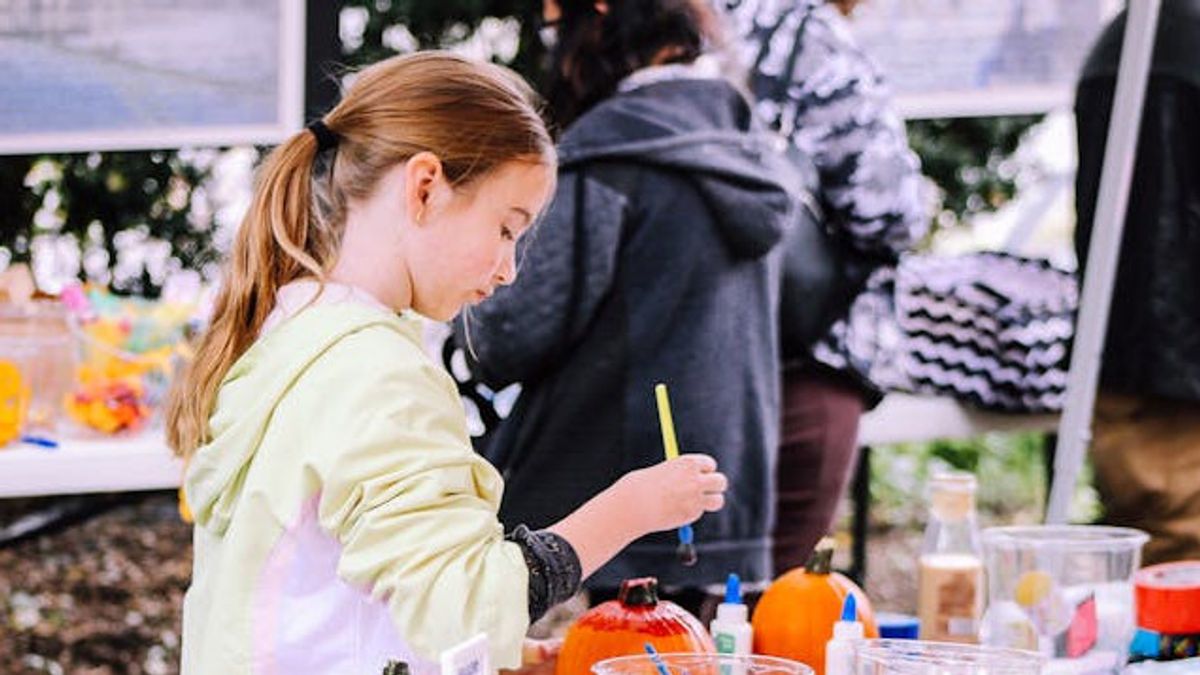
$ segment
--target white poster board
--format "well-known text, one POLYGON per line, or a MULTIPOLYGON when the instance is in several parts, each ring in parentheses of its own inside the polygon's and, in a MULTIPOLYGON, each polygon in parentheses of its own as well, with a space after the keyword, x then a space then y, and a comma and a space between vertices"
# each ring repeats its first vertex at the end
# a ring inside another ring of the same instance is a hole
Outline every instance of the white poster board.
POLYGON ((1081 65, 1100 31, 1123 6, 1123 0, 866 0, 856 8, 851 26, 860 43, 886 75, 896 95, 896 103, 902 115, 909 119, 1039 113, 1070 105, 1081 65))
POLYGON ((0 155, 64 151, 119 150, 277 142, 302 125, 304 76, 304 3, 293 0, 0 0, 0 155))

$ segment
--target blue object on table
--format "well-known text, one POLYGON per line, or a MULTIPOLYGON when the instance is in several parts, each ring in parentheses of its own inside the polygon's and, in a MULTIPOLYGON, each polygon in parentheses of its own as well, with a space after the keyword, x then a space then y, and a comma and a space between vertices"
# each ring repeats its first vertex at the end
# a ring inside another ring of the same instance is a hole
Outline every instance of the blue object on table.
POLYGON ((1139 627, 1135 632, 1130 648, 1130 652, 1132 656, 1154 659, 1159 656, 1159 634, 1139 627))
POLYGON ((910 615, 895 613, 877 613, 875 616, 881 638, 904 639, 918 639, 920 623, 918 618, 910 615))
POLYGON ((20 437, 20 441, 24 443, 48 449, 56 449, 59 447, 59 443, 52 439, 39 436, 25 435, 20 437))
POLYGON ((652 643, 647 642, 643 644, 645 650, 649 655, 660 675, 671 675, 671 672, 655 648, 652 643))

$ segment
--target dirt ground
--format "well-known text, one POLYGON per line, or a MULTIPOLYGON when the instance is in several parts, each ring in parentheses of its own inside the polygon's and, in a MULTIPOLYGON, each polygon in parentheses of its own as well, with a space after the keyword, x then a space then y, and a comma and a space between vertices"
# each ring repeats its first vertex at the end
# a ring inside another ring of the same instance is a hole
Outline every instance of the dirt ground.
MULTIPOLYGON (((132 499, 72 527, 0 549, 0 674, 42 673, 164 675, 178 672, 181 603, 190 577, 191 549, 190 528, 178 519, 174 493, 149 493, 132 499)), ((916 582, 911 572, 921 533, 887 528, 875 531, 869 541, 866 589, 878 610, 911 611, 916 582)), ((44 508, 50 501, 0 501, 0 531, 32 508, 44 508)), ((538 629, 545 633, 561 632, 583 605, 577 602, 556 612, 538 629)))

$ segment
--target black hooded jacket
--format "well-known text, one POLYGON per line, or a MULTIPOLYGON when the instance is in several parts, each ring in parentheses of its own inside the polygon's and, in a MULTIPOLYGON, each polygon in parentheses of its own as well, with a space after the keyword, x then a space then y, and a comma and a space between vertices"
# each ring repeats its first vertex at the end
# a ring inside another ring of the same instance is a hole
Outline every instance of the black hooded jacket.
MULTIPOLYGON (((1142 120, 1104 351, 1101 385, 1114 392, 1200 402, 1200 0, 1166 0, 1162 5, 1142 120)), ((1084 66, 1076 101, 1079 165, 1076 188, 1078 218, 1077 249, 1081 261, 1085 263, 1095 212, 1125 20, 1124 13, 1105 30, 1084 66)))
POLYGON ((476 353, 475 373, 494 388, 520 381, 524 388, 510 416, 498 427, 486 453, 507 477, 500 516, 507 526, 543 527, 556 522, 629 471, 661 462, 663 454, 653 388, 658 381, 668 385, 681 451, 712 454, 731 481, 725 510, 704 516, 695 526, 699 565, 685 569, 675 559, 675 533, 659 533, 640 540, 590 578, 589 585, 608 588, 631 576, 656 575, 664 585, 696 586, 720 582, 731 571, 751 581, 770 578, 769 535, 773 521, 774 473, 780 413, 779 304, 782 237, 800 208, 791 186, 802 185, 775 137, 755 128, 747 101, 724 80, 674 79, 646 85, 603 101, 568 128, 560 148, 559 184, 550 211, 532 233, 515 283, 470 312, 456 325, 458 342, 476 353))

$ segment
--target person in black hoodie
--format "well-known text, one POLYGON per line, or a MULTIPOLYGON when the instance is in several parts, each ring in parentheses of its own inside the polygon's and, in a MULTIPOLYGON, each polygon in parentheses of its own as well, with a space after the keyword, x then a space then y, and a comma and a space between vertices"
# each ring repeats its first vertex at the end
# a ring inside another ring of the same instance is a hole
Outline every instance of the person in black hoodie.
POLYGON ((653 387, 658 381, 668 385, 681 451, 711 454, 731 481, 725 509, 694 524, 699 563, 685 568, 676 557, 676 533, 659 533, 637 541, 588 580, 595 601, 627 578, 649 575, 695 612, 704 586, 722 582, 730 571, 751 582, 769 580, 780 403, 779 302, 783 234, 799 213, 798 178, 784 153, 786 143, 756 125, 750 105, 703 52, 715 37, 714 16, 705 2, 682 0, 565 0, 545 3, 546 19, 558 29, 549 98, 556 121, 563 126, 557 194, 520 261, 518 280, 458 320, 455 339, 472 356, 474 375, 493 388, 520 381, 524 387, 511 413, 495 432, 484 453, 506 475, 501 520, 536 527, 557 520, 629 470, 662 461, 663 453, 653 387))
MULTIPOLYGON (((1142 554, 1145 564, 1200 558, 1200 125, 1200 0, 1164 0, 1159 17, 1104 348, 1091 447, 1095 478, 1106 523, 1142 528, 1152 535, 1142 554)), ((1083 66, 1075 103, 1079 165, 1076 182, 1077 250, 1082 266, 1087 264, 1127 14, 1123 11, 1102 33, 1083 66)))

